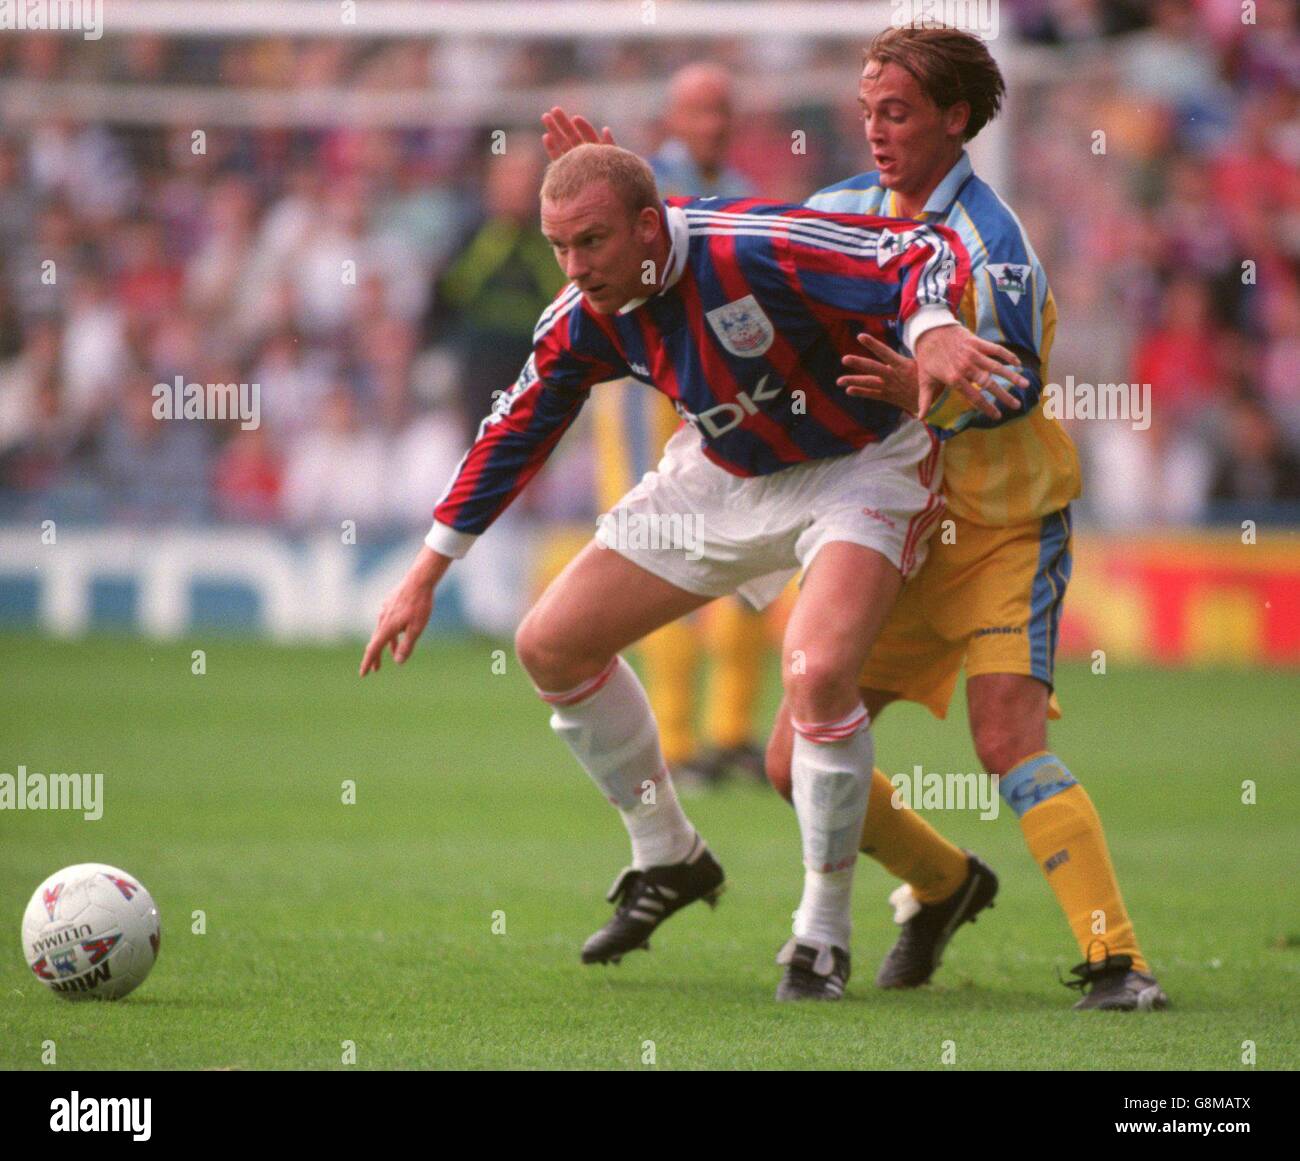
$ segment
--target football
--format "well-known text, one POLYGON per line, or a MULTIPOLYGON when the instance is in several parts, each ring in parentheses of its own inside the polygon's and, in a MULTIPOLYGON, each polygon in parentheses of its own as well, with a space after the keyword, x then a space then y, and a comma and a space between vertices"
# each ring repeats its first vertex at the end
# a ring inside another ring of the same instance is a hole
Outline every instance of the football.
POLYGON ((69 1000, 122 998, 144 982, 156 959, 160 942, 160 917, 150 893, 129 873, 106 864, 86 863, 67 867, 50 876, 36 889, 23 915, 22 944, 29 968, 46 987, 69 1000))

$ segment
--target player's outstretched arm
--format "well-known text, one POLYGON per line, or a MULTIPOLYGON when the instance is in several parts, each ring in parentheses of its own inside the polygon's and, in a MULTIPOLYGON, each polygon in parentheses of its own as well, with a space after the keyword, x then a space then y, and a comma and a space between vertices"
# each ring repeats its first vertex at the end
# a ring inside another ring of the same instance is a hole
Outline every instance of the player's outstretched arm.
POLYGON ((451 558, 426 547, 422 548, 404 578, 384 602, 375 631, 366 648, 359 671, 359 677, 380 669, 384 648, 390 648, 395 662, 401 664, 410 656, 432 613, 434 590, 451 563, 451 558))
POLYGON ((977 410, 995 420, 1001 416, 997 406, 982 395, 985 388, 1008 409, 1019 410, 1020 402, 993 379, 995 374, 1024 389, 1030 385, 1019 373, 1020 361, 1012 352, 996 344, 978 337, 961 324, 955 323, 926 330, 916 341, 916 358, 919 383, 918 414, 926 415, 936 394, 947 386, 955 389, 977 410))
POLYGON ((541 116, 545 131, 542 136, 543 146, 549 158, 554 160, 581 144, 588 143, 615 145, 611 130, 607 126, 598 134, 593 125, 584 117, 577 115, 571 118, 562 107, 557 106, 541 116))

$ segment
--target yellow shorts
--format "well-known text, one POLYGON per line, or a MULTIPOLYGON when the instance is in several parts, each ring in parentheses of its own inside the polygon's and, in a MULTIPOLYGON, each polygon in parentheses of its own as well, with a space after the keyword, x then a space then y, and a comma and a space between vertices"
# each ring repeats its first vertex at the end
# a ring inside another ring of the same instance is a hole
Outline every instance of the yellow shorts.
MULTIPOLYGON (((1046 517, 1008 527, 984 527, 954 516, 948 517, 929 541, 929 557, 917 575, 906 584, 860 676, 860 687, 891 692, 926 706, 937 718, 944 718, 963 663, 968 676, 998 673, 1032 675, 1052 688, 1060 614, 1072 564, 1072 524, 1069 506, 1046 517)), ((1050 694, 1049 718, 1061 717, 1055 693, 1050 694)))

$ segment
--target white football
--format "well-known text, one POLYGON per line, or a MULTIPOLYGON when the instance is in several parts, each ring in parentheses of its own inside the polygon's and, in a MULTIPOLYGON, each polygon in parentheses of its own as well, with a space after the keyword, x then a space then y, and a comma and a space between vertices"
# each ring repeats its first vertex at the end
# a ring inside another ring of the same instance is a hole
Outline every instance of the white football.
POLYGON ((158 954, 160 939, 160 916, 151 896, 139 881, 122 870, 105 864, 87 863, 68 867, 49 877, 37 888, 23 916, 22 937, 26 959, 37 980, 66 999, 119 999, 134 990, 148 975, 158 954))

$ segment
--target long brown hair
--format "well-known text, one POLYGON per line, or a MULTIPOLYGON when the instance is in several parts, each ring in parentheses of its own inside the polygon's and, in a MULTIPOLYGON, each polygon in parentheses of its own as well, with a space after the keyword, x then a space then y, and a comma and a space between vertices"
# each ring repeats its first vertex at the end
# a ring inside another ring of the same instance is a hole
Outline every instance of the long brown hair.
POLYGON ((1000 111, 1006 88, 1000 69, 979 36, 943 25, 914 25, 889 28, 876 35, 864 53, 864 63, 895 63, 911 74, 923 90, 940 109, 946 109, 961 101, 968 102, 971 112, 964 133, 965 141, 974 138, 1000 111))

